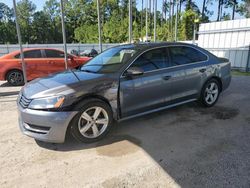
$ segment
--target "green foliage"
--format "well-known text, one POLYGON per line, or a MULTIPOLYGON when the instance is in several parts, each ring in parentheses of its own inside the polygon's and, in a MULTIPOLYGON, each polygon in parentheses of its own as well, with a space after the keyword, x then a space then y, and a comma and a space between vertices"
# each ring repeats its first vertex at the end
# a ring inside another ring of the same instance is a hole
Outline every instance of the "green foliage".
MULTIPOLYGON (((215 12, 207 7, 215 2, 221 2, 220 7, 230 8, 232 11, 232 17, 228 14, 220 12, 219 19, 224 20, 232 19, 235 12, 249 18, 249 0, 203 0, 203 8, 201 12, 194 0, 180 0, 178 12, 176 14, 176 0, 173 4, 165 0, 163 2, 163 11, 157 11, 157 41, 173 41, 174 37, 174 26, 176 15, 178 15, 178 33, 177 31, 178 40, 191 40, 193 37, 194 19, 198 18, 203 22, 209 22, 209 17, 215 12), (200 15, 203 10, 203 16, 200 15), (170 10, 174 10, 171 14, 170 10)), ((60 5, 58 0, 46 0, 42 11, 36 11, 36 7, 31 0, 18 0, 17 8, 23 43, 62 43, 62 37, 60 5)), ((78 42, 85 43, 98 43, 97 8, 96 0, 66 0, 64 5, 65 9, 65 15, 66 37, 68 43, 78 42)), ((100 5, 102 28, 102 36, 103 42, 110 43, 118 43, 127 42, 128 38, 128 0, 100 0, 101 6, 100 5)), ((17 43, 17 39, 13 9, 9 8, 6 4, 0 2, 0 43, 17 43)), ((132 7, 133 17, 133 39, 136 41, 146 36, 145 9, 141 11, 136 8, 136 1, 133 1, 132 7)), ((151 11, 148 15, 148 33, 149 37, 153 38, 153 14, 151 11)))
POLYGON ((243 0, 243 3, 242 4, 238 4, 237 6, 237 10, 236 11, 241 15, 247 17, 245 18, 250 18, 250 1, 248 0, 243 0))
POLYGON ((33 43, 47 43, 52 40, 52 35, 50 34, 52 30, 52 24, 51 24, 49 16, 45 12, 41 11, 34 13, 33 18, 34 20, 32 24, 32 32, 37 34, 31 36, 31 40, 35 42, 33 43), (46 29, 46 30, 44 29, 45 27, 46 29))
POLYGON ((75 29, 75 39, 80 42, 83 43, 97 43, 98 41, 98 26, 96 25, 84 25, 75 29))
POLYGON ((183 40, 191 40, 193 37, 193 31, 194 25, 194 21, 197 16, 195 12, 191 9, 189 9, 184 12, 183 17, 181 28, 181 35, 183 36, 183 40))
POLYGON ((27 0, 22 0, 17 3, 17 13, 19 17, 19 23, 20 25, 23 42, 27 42, 30 43, 32 34, 31 24, 32 22, 32 18, 35 11, 36 7, 31 1, 27 0))
POLYGON ((114 15, 111 16, 110 20, 105 23, 103 27, 103 38, 104 42, 111 43, 115 43, 124 42, 127 40, 128 36, 128 20, 127 18, 120 20, 122 19, 118 17, 120 16, 114 14, 114 15))

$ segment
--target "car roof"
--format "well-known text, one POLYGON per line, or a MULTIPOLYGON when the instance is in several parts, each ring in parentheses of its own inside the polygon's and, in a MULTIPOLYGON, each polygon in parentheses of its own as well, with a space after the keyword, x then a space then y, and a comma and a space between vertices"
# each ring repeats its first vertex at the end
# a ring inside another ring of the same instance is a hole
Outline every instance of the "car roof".
MULTIPOLYGON (((11 52, 8 54, 6 54, 0 57, 3 59, 11 59, 15 56, 20 53, 20 50, 16 50, 11 52)), ((23 48, 23 52, 35 50, 54 50, 63 52, 63 50, 55 48, 23 48)))
POLYGON ((177 42, 149 42, 145 43, 141 43, 127 44, 122 44, 114 47, 128 48, 131 49, 143 50, 150 49, 156 47, 160 47, 176 45, 183 45, 196 47, 198 46, 189 43, 177 42))

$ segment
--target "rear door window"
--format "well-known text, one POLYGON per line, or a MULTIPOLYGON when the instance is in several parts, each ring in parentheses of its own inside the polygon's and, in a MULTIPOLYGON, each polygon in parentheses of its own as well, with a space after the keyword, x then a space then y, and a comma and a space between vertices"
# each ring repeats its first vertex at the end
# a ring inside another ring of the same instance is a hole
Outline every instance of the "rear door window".
POLYGON ((207 60, 207 56, 201 52, 193 48, 185 46, 172 46, 174 47, 169 47, 169 52, 172 64, 172 66, 181 65, 183 65, 198 62, 205 61, 207 60))
POLYGON ((45 50, 46 57, 49 58, 64 58, 64 52, 59 51, 55 50, 45 50))

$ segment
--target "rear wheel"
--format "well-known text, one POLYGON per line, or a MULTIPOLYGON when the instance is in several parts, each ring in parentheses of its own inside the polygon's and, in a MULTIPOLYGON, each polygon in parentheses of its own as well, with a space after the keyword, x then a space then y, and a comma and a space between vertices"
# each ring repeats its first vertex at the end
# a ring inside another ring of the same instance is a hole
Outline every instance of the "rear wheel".
POLYGON ((18 70, 12 70, 8 72, 6 76, 6 79, 10 85, 15 86, 19 86, 24 85, 24 79, 22 71, 18 70))
POLYGON ((113 120, 111 108, 110 109, 109 105, 102 101, 97 99, 88 99, 90 100, 83 101, 81 104, 81 109, 79 113, 75 116, 71 123, 71 133, 75 139, 76 138, 79 141, 88 143, 97 141, 103 138, 110 130, 113 124, 113 120))
POLYGON ((217 101, 219 97, 220 93, 220 86, 219 82, 215 79, 212 79, 207 82, 206 83, 203 88, 202 91, 200 100, 203 105, 207 107, 210 107, 214 105, 217 101))

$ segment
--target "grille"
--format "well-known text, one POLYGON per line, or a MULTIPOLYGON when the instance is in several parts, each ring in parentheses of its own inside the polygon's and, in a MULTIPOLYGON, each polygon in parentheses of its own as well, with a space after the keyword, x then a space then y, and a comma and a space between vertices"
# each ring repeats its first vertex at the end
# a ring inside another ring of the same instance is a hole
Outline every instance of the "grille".
POLYGON ((24 95, 21 95, 19 102, 19 103, 23 108, 27 108, 31 101, 31 99, 27 99, 24 95))

